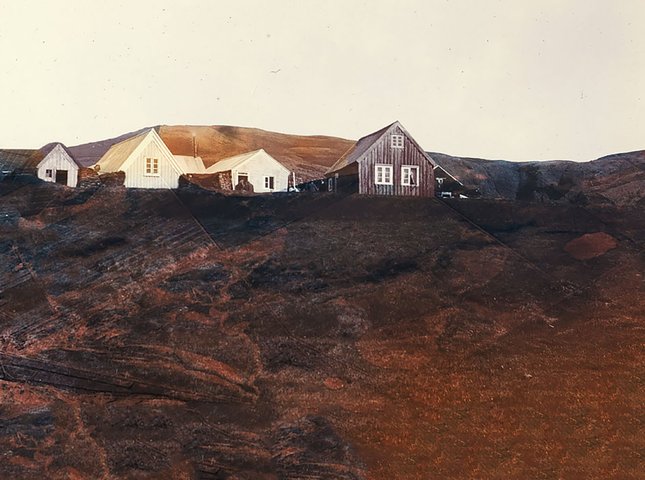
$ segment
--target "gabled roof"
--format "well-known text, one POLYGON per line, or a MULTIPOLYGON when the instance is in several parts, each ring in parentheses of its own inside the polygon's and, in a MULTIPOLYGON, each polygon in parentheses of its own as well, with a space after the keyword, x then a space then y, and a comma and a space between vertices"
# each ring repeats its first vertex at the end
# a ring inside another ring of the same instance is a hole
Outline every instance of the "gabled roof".
POLYGON ((63 150, 72 162, 80 168, 83 167, 74 157, 68 148, 64 144, 55 142, 46 145, 39 150, 34 156, 34 162, 38 162, 35 166, 35 168, 39 168, 41 163, 46 159, 48 155, 52 152, 58 147, 63 150))
POLYGON ((125 171, 134 160, 139 149, 145 148, 145 145, 152 143, 156 144, 161 151, 169 165, 180 175, 184 173, 174 156, 163 141, 154 128, 148 131, 113 145, 98 162, 99 172, 108 173, 120 171, 125 171))
POLYGON ((226 158, 217 162, 206 169, 206 173, 214 173, 232 170, 235 169, 254 157, 259 154, 264 154, 269 158, 273 160, 286 171, 289 172, 287 168, 275 159, 263 149, 253 151, 241 154, 231 157, 226 158))
POLYGON ((341 156, 339 160, 332 165, 326 172, 330 173, 341 170, 356 161, 373 145, 392 127, 399 122, 395 122, 379 130, 361 138, 341 156))
POLYGON ((433 161, 400 123, 398 120, 379 130, 361 138, 334 164, 327 170, 326 175, 338 171, 339 171, 356 162, 373 148, 388 132, 396 127, 400 128, 417 149, 425 156, 432 165, 436 165, 433 161))
MULTIPOLYGON (((463 183, 460 181, 446 170, 445 168, 440 165, 437 164, 434 168, 435 172, 438 168, 439 169, 445 173, 448 176, 458 183, 463 186, 463 183)), ((436 173, 435 176, 436 178, 436 173)))
POLYGON ((180 155, 173 155, 176 161, 182 170, 183 174, 196 174, 205 173, 206 170, 203 161, 201 157, 197 157, 180 155))
POLYGON ((116 172, 122 169, 123 165, 135 150, 147 137, 153 129, 115 144, 110 147, 110 148, 97 163, 100 168, 100 172, 116 172))

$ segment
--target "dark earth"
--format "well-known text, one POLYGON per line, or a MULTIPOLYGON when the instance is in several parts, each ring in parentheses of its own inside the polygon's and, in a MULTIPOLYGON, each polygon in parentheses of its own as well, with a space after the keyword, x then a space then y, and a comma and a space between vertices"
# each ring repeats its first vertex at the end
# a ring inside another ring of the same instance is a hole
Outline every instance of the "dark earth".
POLYGON ((644 470, 643 318, 645 311, 645 217, 641 206, 548 201, 452 200, 319 195, 226 196, 192 187, 173 191, 137 191, 99 183, 78 189, 17 182, 0 182, 0 477, 4 479, 294 479, 640 479, 644 470), (594 256, 575 254, 580 244, 594 256))

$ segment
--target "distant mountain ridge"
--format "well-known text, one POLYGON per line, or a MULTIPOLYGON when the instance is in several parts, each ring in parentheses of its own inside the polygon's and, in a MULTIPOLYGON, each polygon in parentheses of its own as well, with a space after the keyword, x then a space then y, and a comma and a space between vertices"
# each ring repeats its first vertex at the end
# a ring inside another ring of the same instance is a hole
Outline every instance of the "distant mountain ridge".
POLYGON ((589 162, 578 162, 561 160, 517 162, 460 157, 434 152, 428 152, 433 159, 467 186, 476 187, 484 197, 529 201, 537 201, 608 202, 618 204, 635 204, 645 199, 645 151, 636 151, 609 155, 589 162))
MULTIPOLYGON (((469 187, 477 188, 483 197, 532 201, 607 202, 619 204, 635 204, 645 199, 645 150, 610 155, 588 162, 578 162, 562 160, 517 162, 453 156, 437 152, 428 152, 435 161, 469 187)), ((83 166, 92 166, 114 144, 155 128, 173 153, 179 155, 193 155, 195 148, 207 167, 224 158, 262 148, 296 173, 299 182, 323 177, 325 171, 354 144, 354 140, 318 135, 307 136, 284 134, 253 128, 230 126, 177 126, 159 125, 127 133, 113 138, 71 147, 70 151, 83 166)))

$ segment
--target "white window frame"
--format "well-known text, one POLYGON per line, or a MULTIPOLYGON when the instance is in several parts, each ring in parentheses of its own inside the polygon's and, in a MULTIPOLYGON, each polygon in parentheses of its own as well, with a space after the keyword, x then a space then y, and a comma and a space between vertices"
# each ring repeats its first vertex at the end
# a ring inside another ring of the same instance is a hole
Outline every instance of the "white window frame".
POLYGON ((396 134, 392 134, 391 137, 391 148, 395 148, 402 149, 404 148, 404 136, 402 135, 396 134))
POLYGON ((271 190, 275 190, 275 177, 273 176, 264 176, 264 188, 267 189, 271 190))
POLYGON ((159 159, 155 157, 147 157, 145 160, 145 176, 152 176, 156 177, 160 176, 159 171, 159 159))
POLYGON ((385 164, 376 164, 375 167, 375 185, 393 185, 393 166, 385 164), (389 175, 389 181, 386 179, 389 175))
POLYGON ((417 187, 419 184, 419 167, 414 165, 403 165, 401 168, 401 186, 417 187), (415 179, 414 183, 411 183, 410 180, 412 174, 414 174, 414 179, 415 179))
POLYGON ((49 179, 53 179, 55 174, 55 170, 53 169, 45 169, 45 178, 49 179))

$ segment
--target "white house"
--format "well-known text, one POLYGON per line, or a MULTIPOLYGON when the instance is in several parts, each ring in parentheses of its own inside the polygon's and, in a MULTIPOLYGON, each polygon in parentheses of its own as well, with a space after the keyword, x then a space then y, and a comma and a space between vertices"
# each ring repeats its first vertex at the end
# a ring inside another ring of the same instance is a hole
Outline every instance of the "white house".
POLYGON ((238 155, 221 160, 206 169, 206 174, 225 174, 230 180, 229 188, 233 189, 242 181, 248 181, 253 187, 253 191, 261 193, 287 191, 290 172, 287 168, 270 155, 264 149, 258 150, 238 155))
POLYGON ((49 182, 54 182, 71 187, 76 187, 78 180, 78 173, 80 166, 74 159, 69 151, 60 142, 46 147, 40 151, 40 155, 45 155, 36 166, 36 174, 39 179, 49 182))
POLYGON ((121 171, 125 173, 125 186, 131 188, 148 188, 152 189, 177 188, 179 178, 182 174, 191 172, 185 172, 180 164, 154 129, 150 129, 149 131, 115 144, 105 153, 95 166, 99 173, 111 173, 121 171))

